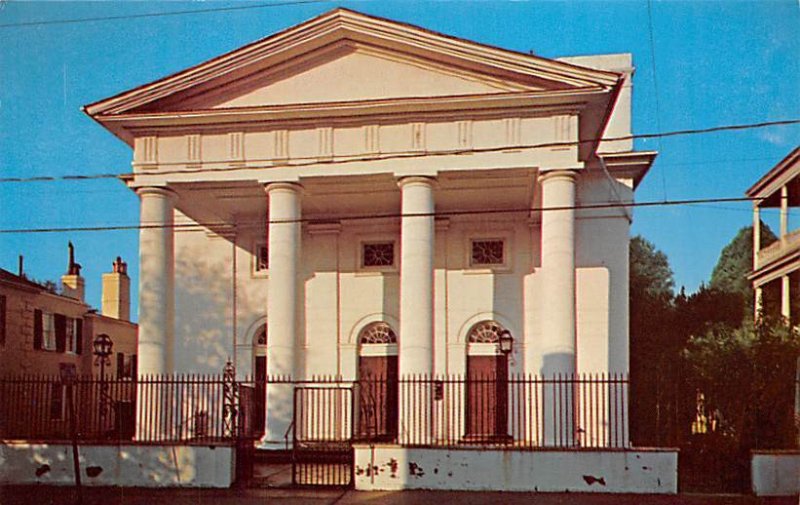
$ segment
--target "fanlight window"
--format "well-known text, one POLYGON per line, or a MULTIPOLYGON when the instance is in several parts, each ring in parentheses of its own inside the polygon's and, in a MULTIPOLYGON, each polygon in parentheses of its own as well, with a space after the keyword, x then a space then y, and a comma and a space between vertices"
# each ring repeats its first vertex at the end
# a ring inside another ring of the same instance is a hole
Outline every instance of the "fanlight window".
POLYGON ((254 336, 254 344, 258 346, 266 346, 267 342, 267 327, 265 323, 257 330, 254 336))
POLYGON ((363 345, 366 344, 397 344, 397 339, 396 334, 388 324, 384 322, 377 322, 369 325, 362 330, 359 336, 359 343, 363 345))
POLYGON ((504 329, 500 324, 494 321, 485 321, 475 325, 471 330, 468 336, 468 343, 499 343, 499 338, 504 329))

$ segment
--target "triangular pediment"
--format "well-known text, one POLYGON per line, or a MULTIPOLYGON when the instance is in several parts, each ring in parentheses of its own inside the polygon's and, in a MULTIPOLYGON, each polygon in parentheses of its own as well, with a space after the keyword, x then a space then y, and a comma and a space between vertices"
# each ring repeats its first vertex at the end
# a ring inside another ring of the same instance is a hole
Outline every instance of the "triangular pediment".
POLYGON ((271 68, 234 84, 174 104, 178 107, 204 109, 271 106, 291 104, 342 102, 404 98, 491 94, 513 91, 539 91, 544 88, 530 83, 511 81, 463 69, 459 71, 421 58, 403 57, 372 48, 347 43, 335 48, 318 51, 290 64, 271 68))
POLYGON ((334 103, 409 98, 477 95, 516 92, 609 89, 619 82, 618 74, 500 49, 442 35, 412 26, 341 9, 336 9, 297 26, 176 74, 88 106, 86 112, 99 119, 113 115, 194 110, 231 109, 316 103, 334 103))

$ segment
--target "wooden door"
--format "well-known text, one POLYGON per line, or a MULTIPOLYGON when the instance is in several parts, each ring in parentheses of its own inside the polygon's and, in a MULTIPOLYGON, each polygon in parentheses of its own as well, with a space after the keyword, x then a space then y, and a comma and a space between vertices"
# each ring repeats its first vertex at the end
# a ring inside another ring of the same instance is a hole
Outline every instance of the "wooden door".
POLYGON ((398 366, 397 356, 362 356, 359 360, 359 382, 358 435, 360 439, 389 441, 394 439, 397 434, 398 396, 398 366))
POLYGON ((497 440, 508 438, 507 414, 508 406, 508 385, 507 378, 508 370, 507 357, 503 355, 493 355, 489 356, 468 356, 467 361, 466 427, 466 435, 467 439, 486 440, 497 440))
POLYGON ((266 399, 266 391, 267 369, 266 356, 257 356, 255 359, 255 382, 253 408, 253 413, 252 436, 259 437, 263 436, 265 429, 266 399))

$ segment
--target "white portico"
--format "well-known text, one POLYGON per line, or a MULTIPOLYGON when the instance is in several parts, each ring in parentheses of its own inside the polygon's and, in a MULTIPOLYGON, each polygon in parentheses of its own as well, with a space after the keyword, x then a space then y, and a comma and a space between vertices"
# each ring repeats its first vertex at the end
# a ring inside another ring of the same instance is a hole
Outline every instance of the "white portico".
MULTIPOLYGON (((633 192, 656 155, 634 152, 630 141, 596 141, 630 134, 631 63, 629 54, 552 60, 494 48, 338 8, 309 21, 192 68, 85 107, 88 114, 134 149, 134 170, 126 182, 140 195, 142 224, 159 224, 141 230, 140 291, 140 371, 145 372, 219 372, 228 356, 234 358, 238 373, 303 380, 322 375, 352 380, 368 373, 432 376, 495 373, 555 374, 628 372, 628 236, 633 192), (489 332, 507 330, 513 337, 513 351, 502 361, 489 332)), ((264 388, 264 447, 283 447, 292 416, 292 385, 271 383, 264 388)), ((398 408, 399 427, 381 417, 382 428, 405 431, 407 411, 398 408)), ((429 430, 436 413, 426 406, 421 413, 429 430)))

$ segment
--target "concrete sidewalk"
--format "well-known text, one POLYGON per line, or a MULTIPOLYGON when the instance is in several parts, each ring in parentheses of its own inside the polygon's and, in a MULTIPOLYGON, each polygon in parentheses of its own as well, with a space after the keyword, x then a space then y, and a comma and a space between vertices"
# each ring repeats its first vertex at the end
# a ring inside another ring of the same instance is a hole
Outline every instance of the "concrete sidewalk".
MULTIPOLYGON (((360 492, 349 490, 248 489, 213 490, 207 489, 84 488, 84 505, 258 505, 273 504, 292 505, 296 504, 329 505, 385 504, 391 505, 429 504, 442 505, 449 504, 468 505, 501 504, 552 505, 575 504, 600 505, 760 505, 798 505, 798 498, 761 498, 737 495, 636 495, 544 493, 462 492, 426 491, 379 492, 360 492)), ((36 486, 10 486, 0 487, 0 505, 72 505, 77 503, 74 487, 36 486)))

